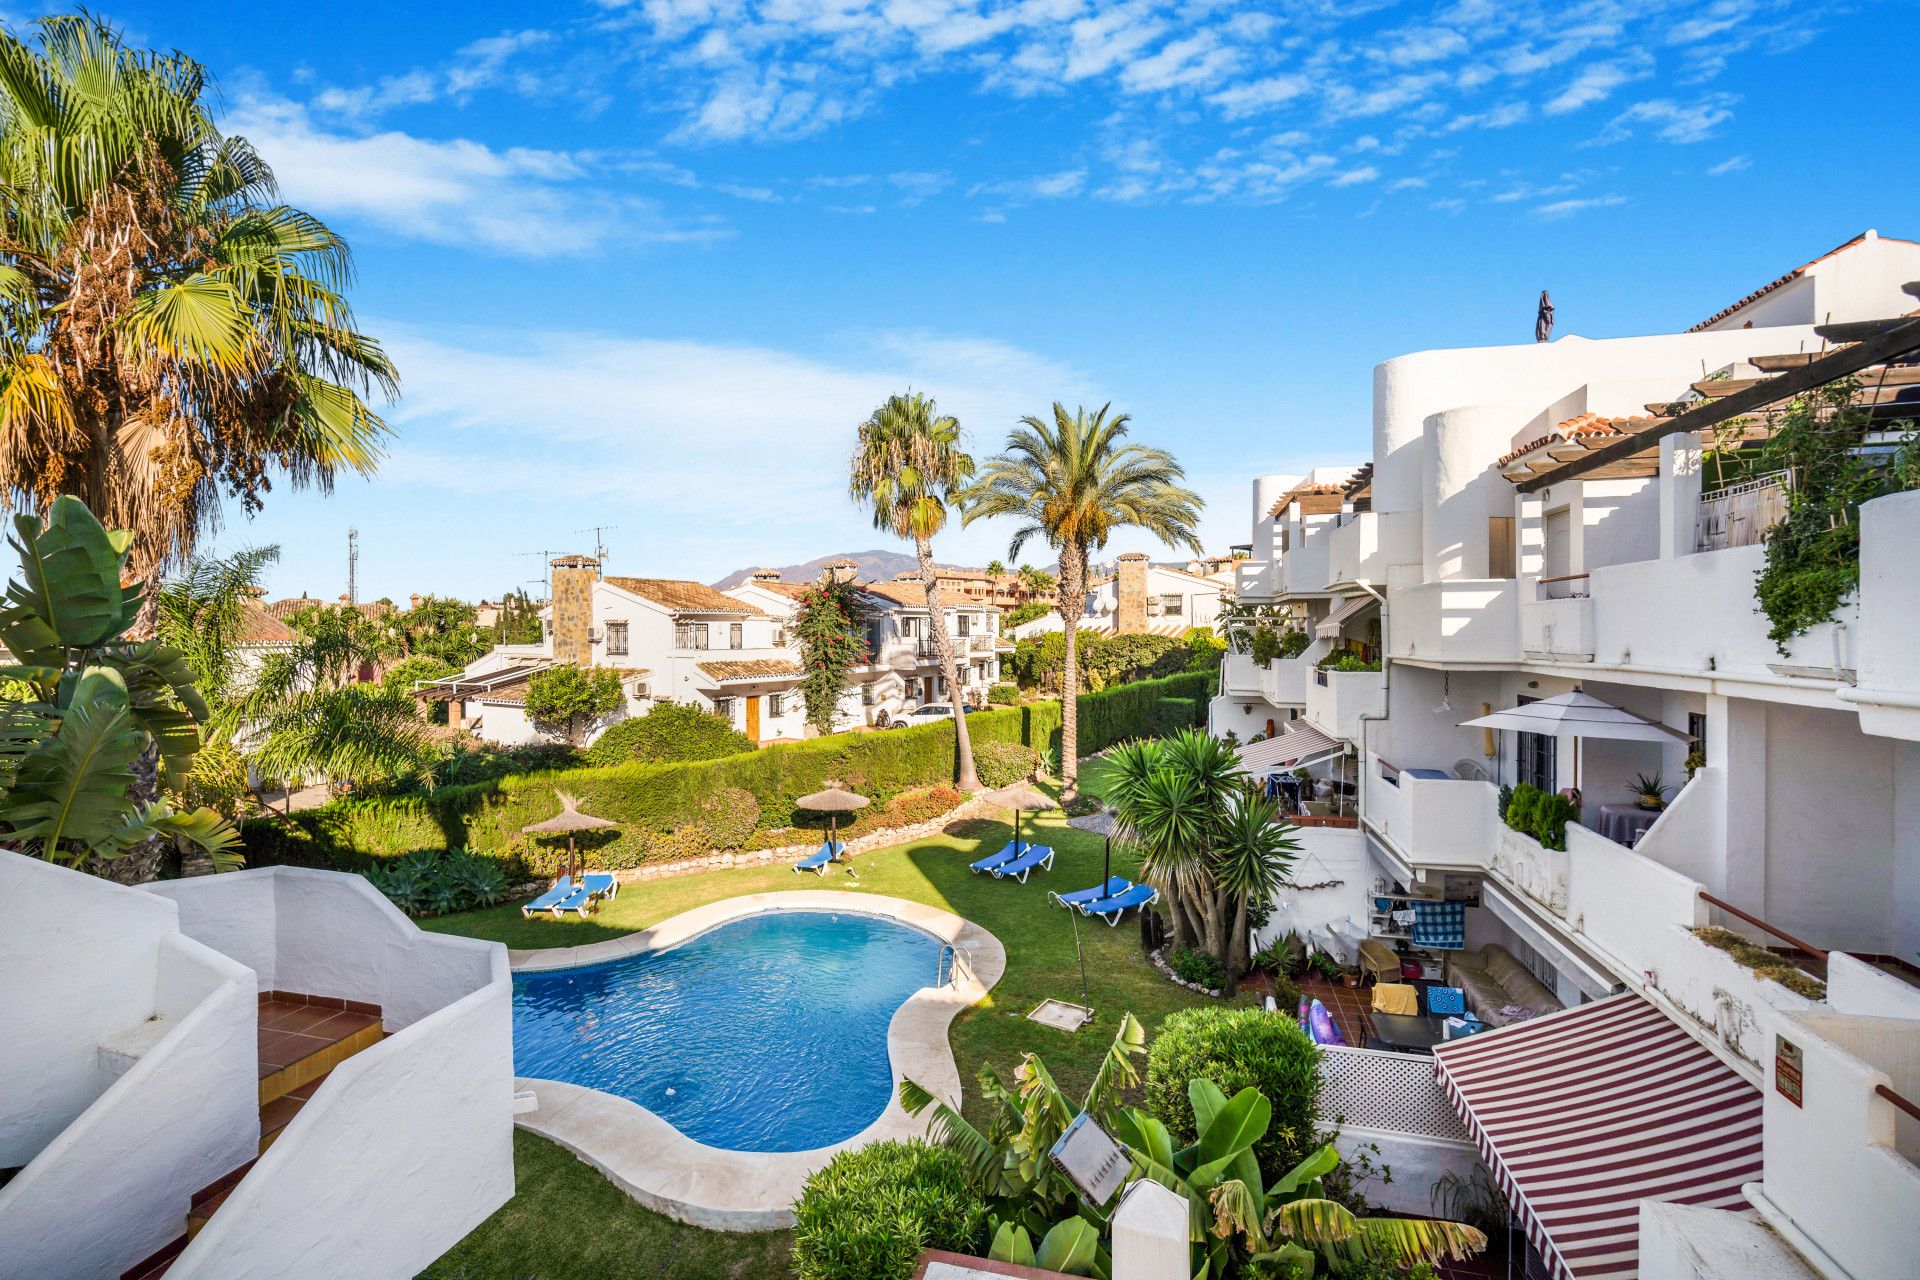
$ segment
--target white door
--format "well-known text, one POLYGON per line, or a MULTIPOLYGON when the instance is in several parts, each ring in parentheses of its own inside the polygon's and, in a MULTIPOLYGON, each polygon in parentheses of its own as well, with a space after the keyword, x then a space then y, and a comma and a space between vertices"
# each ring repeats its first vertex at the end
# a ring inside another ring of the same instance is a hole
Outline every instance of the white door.
MULTIPOLYGON (((1563 578, 1571 572, 1570 509, 1562 508, 1546 514, 1544 518, 1544 554, 1542 579, 1563 578)), ((1549 582, 1544 589, 1545 595, 1551 598, 1563 598, 1571 594, 1572 582, 1549 582)))

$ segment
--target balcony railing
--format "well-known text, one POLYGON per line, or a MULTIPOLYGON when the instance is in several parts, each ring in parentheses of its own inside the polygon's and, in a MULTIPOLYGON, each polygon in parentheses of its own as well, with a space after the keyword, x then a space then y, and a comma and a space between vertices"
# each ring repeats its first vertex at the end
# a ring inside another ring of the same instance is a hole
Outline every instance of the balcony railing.
POLYGON ((1703 552, 1757 544, 1764 541, 1767 532, 1787 517, 1793 478, 1791 470, 1783 470, 1702 494, 1698 501, 1695 519, 1695 552, 1703 552))

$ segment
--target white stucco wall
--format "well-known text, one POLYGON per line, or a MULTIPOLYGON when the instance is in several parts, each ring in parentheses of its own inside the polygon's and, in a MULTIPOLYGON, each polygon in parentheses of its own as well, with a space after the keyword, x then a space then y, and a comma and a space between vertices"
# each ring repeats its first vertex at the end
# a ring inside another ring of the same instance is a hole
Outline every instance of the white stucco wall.
POLYGON ((115 1078, 99 1060, 97 1047, 103 1039, 141 1023, 153 1012, 160 943, 178 930, 171 905, 139 892, 15 853, 0 851, 0 909, 7 921, 0 938, 0 1083, 0 1167, 24 1165, 101 1095, 115 1078))
POLYGON ((1336 887, 1312 890, 1280 889, 1273 898, 1273 910, 1267 926, 1256 934, 1257 946, 1263 946, 1291 931, 1349 960, 1355 954, 1358 940, 1366 935, 1366 902, 1374 878, 1363 834, 1358 828, 1300 828, 1295 833, 1302 850, 1287 878, 1295 884, 1317 884, 1339 880, 1336 887))
POLYGON ((169 933, 155 948, 155 965, 139 986, 169 1029, 0 1191, 0 1254, 6 1274, 57 1280, 117 1275, 184 1232, 191 1194, 254 1157, 258 1142, 256 1021, 258 1008, 253 976, 245 967, 178 933, 169 933))
POLYGON ((1842 693, 1859 708, 1862 726, 1867 732, 1920 741, 1920 598, 1913 579, 1913 549, 1920 544, 1920 490, 1877 499, 1861 507, 1861 584, 1859 592, 1858 688, 1842 693))

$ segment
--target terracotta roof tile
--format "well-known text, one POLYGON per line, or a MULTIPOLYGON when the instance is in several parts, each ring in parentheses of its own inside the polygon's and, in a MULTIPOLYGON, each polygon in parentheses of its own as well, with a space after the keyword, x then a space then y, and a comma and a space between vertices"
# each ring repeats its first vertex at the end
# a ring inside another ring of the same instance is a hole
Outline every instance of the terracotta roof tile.
POLYGON ((266 608, 251 600, 242 601, 237 642, 243 644, 293 644, 300 636, 266 608))
POLYGON ((1339 483, 1315 483, 1304 481, 1281 495, 1266 513, 1270 517, 1276 517, 1294 501, 1310 497, 1326 497, 1345 494, 1352 481, 1351 477, 1339 483))
POLYGON ((1538 449, 1570 439, 1621 435, 1636 429, 1636 425, 1652 421, 1651 416, 1641 415, 1619 418, 1605 418, 1592 413, 1584 413, 1557 424, 1550 432, 1504 455, 1495 462, 1494 466, 1499 469, 1538 449))
POLYGON ((754 659, 704 662, 696 663, 699 670, 719 682, 799 678, 803 672, 797 662, 772 659, 754 659))
POLYGON ((612 586, 660 605, 676 613, 689 612, 730 614, 748 616, 764 616, 761 610, 702 583, 692 581, 608 576, 601 580, 612 586))

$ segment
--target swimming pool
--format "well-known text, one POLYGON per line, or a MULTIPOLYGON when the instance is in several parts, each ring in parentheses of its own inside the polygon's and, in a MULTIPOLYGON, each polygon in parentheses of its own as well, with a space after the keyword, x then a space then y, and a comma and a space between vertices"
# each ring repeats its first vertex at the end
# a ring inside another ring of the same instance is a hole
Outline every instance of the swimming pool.
POLYGON ((810 1151, 854 1136, 882 1115, 893 1088, 886 1033, 893 1014, 914 992, 933 983, 942 943, 924 931, 860 914, 789 910, 750 916, 720 925, 668 950, 578 968, 519 973, 513 978, 515 1074, 582 1085, 636 1101, 696 1142, 736 1152, 810 1151))

